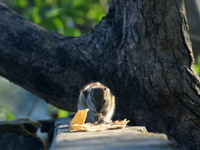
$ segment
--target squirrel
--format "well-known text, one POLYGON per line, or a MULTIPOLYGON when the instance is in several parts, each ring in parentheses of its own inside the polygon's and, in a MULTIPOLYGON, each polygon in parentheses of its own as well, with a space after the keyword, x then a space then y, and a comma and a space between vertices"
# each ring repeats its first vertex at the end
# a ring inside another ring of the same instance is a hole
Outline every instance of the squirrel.
POLYGON ((85 86, 80 92, 78 103, 78 110, 83 110, 87 108, 89 109, 89 111, 86 118, 86 122, 95 123, 106 123, 110 122, 114 112, 115 106, 115 98, 110 91, 110 89, 102 84, 98 82, 94 82, 96 83, 91 83, 85 86))

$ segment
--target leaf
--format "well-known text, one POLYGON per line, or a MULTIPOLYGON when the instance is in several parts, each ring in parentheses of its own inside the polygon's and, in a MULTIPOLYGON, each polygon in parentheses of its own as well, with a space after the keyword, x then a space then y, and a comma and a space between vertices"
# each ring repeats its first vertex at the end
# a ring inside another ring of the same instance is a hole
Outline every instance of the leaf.
POLYGON ((63 110, 59 109, 58 112, 58 118, 61 117, 67 117, 68 115, 68 111, 63 110))
POLYGON ((194 64, 194 69, 197 74, 200 75, 200 65, 198 65, 194 64))
POLYGON ((197 58, 196 62, 199 66, 200 64, 200 54, 197 58))

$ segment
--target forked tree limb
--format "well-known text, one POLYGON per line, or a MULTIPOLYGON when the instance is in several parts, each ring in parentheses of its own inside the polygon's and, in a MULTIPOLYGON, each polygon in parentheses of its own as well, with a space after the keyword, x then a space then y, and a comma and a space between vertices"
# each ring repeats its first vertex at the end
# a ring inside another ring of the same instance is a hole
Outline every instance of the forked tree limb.
MULTIPOLYGON (((76 111, 76 103, 80 89, 85 83, 98 80, 101 75, 97 72, 102 71, 102 67, 98 68, 96 61, 99 60, 99 63, 103 62, 105 57, 103 46, 102 44, 105 39, 101 37, 95 37, 94 33, 75 38, 67 37, 40 27, 16 14, 7 7, 1 4, 0 11, 1 14, 0 19, 0 31, 1 35, 0 46, 0 55, 1 59, 0 64, 0 74, 11 81, 21 86, 58 107, 70 111, 76 111)), ((105 31, 100 33, 98 33, 105 37, 105 31)))
POLYGON ((174 140, 179 148, 195 149, 196 147, 200 147, 200 82, 199 78, 193 69, 193 65, 194 61, 190 41, 188 34, 188 28, 184 4, 184 0, 155 0, 151 1, 147 0, 112 0, 108 13, 95 28, 92 32, 75 38, 67 37, 40 27, 21 17, 2 4, 0 6, 0 75, 21 86, 58 107, 70 111, 76 111, 76 105, 80 89, 88 82, 99 81, 108 86, 116 97, 116 104, 115 119, 130 119, 132 125, 145 125, 149 131, 166 133, 170 139, 174 140))

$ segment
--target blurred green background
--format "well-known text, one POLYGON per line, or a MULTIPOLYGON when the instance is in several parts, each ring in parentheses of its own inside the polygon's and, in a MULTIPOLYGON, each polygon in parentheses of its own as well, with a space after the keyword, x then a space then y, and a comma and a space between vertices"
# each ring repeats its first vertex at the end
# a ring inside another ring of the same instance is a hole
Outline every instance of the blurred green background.
POLYGON ((46 28, 60 33, 65 35, 72 36, 78 36, 84 33, 90 32, 92 28, 100 21, 103 16, 105 16, 105 13, 103 8, 108 6, 107 0, 51 0, 0 0, 1 1, 7 4, 8 6, 27 19, 30 20, 35 23, 46 28), (104 3, 99 3, 102 2, 104 3))
MULTIPOLYGON (((0 0, 0 2, 4 3, 19 14, 31 21, 43 27, 60 33, 67 36, 78 36, 82 34, 90 32, 98 23, 106 13, 108 9, 110 0, 0 0)), ((58 109, 42 100, 37 98, 36 96, 3 78, 0 77, 0 121, 5 120, 13 120, 13 119, 30 117, 31 120, 47 119, 51 118, 64 117, 70 114, 65 111, 58 109)), ((186 8, 188 20, 190 28, 190 35, 193 46, 194 55, 196 60, 197 60, 194 67, 197 73, 200 74, 200 21, 200 17, 199 13, 200 9, 200 1, 196 0, 192 0, 190 1, 186 1, 186 8)))

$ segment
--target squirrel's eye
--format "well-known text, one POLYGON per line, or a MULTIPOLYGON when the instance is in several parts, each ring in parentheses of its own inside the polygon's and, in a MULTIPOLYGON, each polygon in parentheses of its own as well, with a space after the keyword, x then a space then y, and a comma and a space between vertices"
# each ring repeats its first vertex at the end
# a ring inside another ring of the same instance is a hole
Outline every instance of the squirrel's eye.
POLYGON ((103 103, 105 103, 106 100, 104 99, 103 103))

